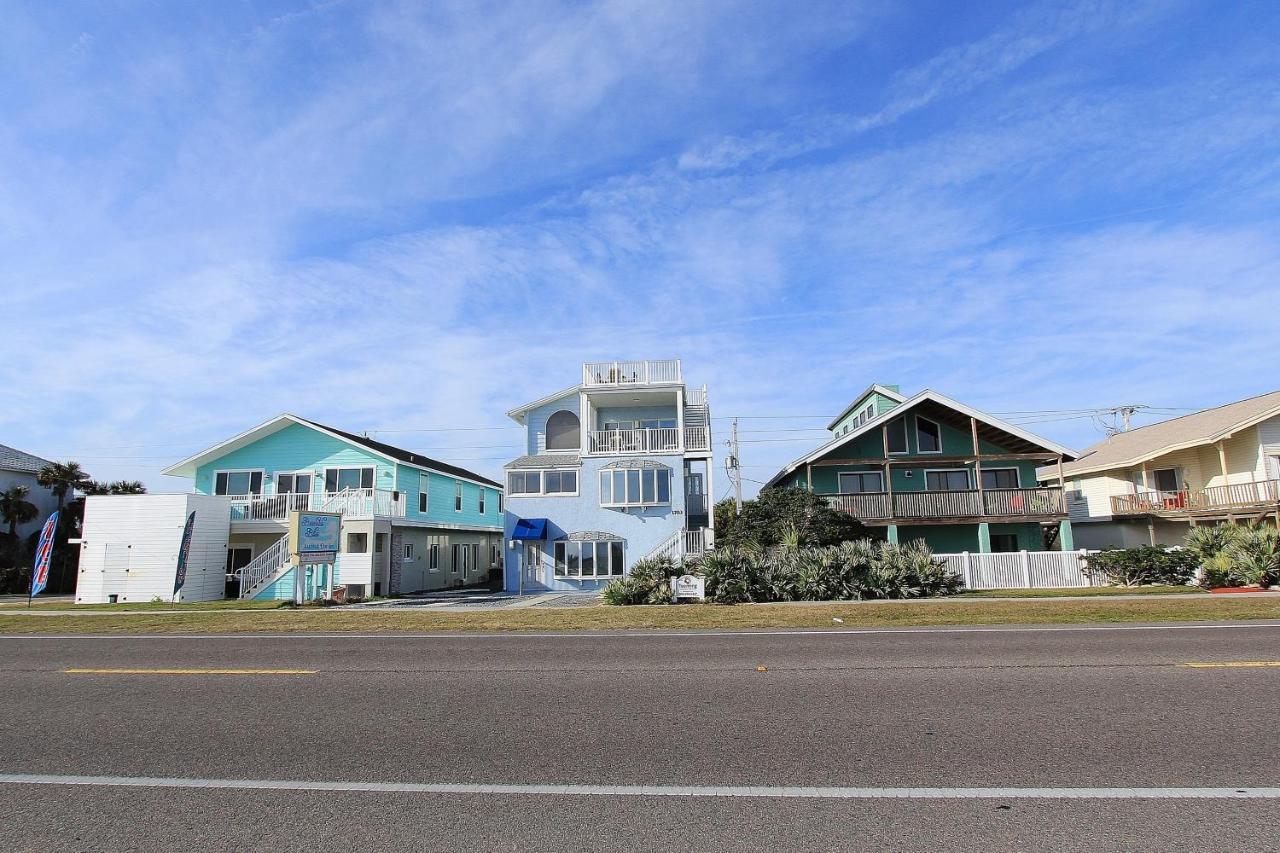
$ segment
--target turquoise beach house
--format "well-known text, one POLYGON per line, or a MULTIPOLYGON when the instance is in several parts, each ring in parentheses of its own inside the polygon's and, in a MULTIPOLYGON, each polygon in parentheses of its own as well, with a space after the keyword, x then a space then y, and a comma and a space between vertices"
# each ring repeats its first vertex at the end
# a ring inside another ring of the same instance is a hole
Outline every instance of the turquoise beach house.
POLYGON ((397 594, 484 583, 501 564, 502 486, 478 474, 413 452, 289 414, 283 414, 166 468, 165 474, 193 479, 196 494, 223 498, 230 519, 224 558, 230 594, 248 598, 291 598, 294 581, 283 541, 290 510, 332 511, 342 514, 342 536, 333 581, 354 596, 397 594))

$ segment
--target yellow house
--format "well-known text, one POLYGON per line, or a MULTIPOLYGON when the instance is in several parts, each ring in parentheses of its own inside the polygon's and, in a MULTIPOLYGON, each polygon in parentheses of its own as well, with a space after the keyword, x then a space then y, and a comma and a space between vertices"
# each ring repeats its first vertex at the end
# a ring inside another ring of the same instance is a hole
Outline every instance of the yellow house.
POLYGON ((1083 451, 1077 461, 1038 470, 1039 480, 1064 487, 1069 515, 1074 528, 1076 547, 1097 548, 1180 544, 1191 526, 1221 523, 1280 523, 1280 390, 1267 394, 1117 434, 1083 451))

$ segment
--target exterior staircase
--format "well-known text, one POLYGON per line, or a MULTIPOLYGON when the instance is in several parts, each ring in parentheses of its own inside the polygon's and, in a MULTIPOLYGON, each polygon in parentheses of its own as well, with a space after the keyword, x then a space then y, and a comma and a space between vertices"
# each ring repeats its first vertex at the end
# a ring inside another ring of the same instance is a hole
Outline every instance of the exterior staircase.
POLYGON ((712 544, 709 528, 679 529, 662 543, 645 555, 643 559, 657 559, 666 557, 677 563, 681 563, 685 558, 701 556, 710 550, 712 544))
POLYGON ((692 389, 687 393, 683 416, 686 450, 710 450, 710 419, 706 385, 699 389, 692 389))
POLYGON ((240 583, 240 599, 251 599, 263 591, 292 567, 289 561, 288 538, 287 533, 237 572, 240 583))

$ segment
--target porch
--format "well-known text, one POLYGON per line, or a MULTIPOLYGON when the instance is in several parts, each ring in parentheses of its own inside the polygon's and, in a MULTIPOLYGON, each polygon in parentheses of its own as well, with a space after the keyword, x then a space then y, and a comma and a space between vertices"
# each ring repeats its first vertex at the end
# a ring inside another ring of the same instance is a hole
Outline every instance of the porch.
POLYGON ((1280 509, 1280 480, 1271 480, 1207 487, 1200 489, 1162 490, 1149 490, 1127 495, 1117 495, 1110 498, 1113 516, 1149 515, 1167 517, 1252 511, 1263 512, 1280 509))
POLYGON ((895 523, 905 521, 975 520, 989 518, 1013 518, 1030 520, 1059 519, 1067 516, 1062 489, 1054 487, 1031 488, 937 491, 875 492, 850 494, 828 494, 820 495, 830 506, 866 522, 895 523))
POLYGON ((245 522, 287 522, 290 511, 338 512, 347 518, 364 519, 377 517, 404 518, 406 510, 406 498, 404 493, 378 489, 349 489, 337 492, 290 493, 273 495, 238 495, 226 496, 230 503, 230 519, 232 523, 245 522))

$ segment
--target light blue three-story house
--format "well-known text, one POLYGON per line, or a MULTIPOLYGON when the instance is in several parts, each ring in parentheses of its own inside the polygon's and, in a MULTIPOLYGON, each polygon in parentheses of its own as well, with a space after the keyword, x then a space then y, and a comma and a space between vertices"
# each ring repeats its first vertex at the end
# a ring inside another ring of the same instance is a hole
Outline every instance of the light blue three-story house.
POLYGON ((514 592, 593 591, 626 574, 639 559, 664 555, 677 559, 709 549, 714 539, 712 438, 706 387, 687 388, 679 359, 655 361, 617 361, 583 364, 581 382, 507 412, 526 431, 525 454, 505 466, 508 505, 504 520, 506 590, 514 592))

